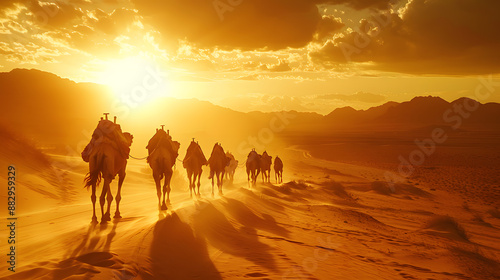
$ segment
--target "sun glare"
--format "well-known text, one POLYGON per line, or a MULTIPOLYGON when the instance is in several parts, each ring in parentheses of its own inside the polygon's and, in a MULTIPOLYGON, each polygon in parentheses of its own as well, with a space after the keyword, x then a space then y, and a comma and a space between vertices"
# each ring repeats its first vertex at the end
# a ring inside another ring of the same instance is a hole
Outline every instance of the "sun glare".
POLYGON ((132 107, 137 107, 150 101, 160 96, 168 96, 168 87, 167 73, 154 63, 138 57, 130 57, 124 59, 111 61, 107 63, 108 65, 102 75, 101 82, 107 85, 111 88, 117 99, 129 104, 132 107))

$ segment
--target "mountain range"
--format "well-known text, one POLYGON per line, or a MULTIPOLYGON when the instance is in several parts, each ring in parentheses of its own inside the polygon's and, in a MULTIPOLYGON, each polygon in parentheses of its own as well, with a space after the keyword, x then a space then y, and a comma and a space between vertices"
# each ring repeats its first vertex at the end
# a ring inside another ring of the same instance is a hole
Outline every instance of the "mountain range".
MULTIPOLYGON (((465 129, 500 130, 500 104, 494 103, 482 104, 467 98, 462 98, 449 102, 439 97, 426 97, 416 97, 409 101, 400 103, 390 102, 365 110, 356 110, 350 107, 337 108, 325 116, 315 113, 298 112, 294 111, 269 113, 257 112, 243 113, 195 99, 186 99, 164 98, 154 101, 156 110, 131 110, 124 116, 124 112, 111 112, 119 115, 119 121, 125 129, 149 135, 162 124, 182 138, 205 137, 211 141, 222 141, 232 136, 244 139, 268 130, 275 134, 286 133, 307 133, 330 132, 338 130, 408 130, 436 125, 441 125, 465 129)), ((27 137, 43 143, 65 143, 88 138, 103 113, 114 109, 112 92, 106 86, 89 83, 77 83, 40 70, 15 69, 9 72, 0 73, 0 92, 2 100, 0 104, 0 125, 17 130, 21 129, 26 132, 27 137)), ((236 147, 239 142, 233 142, 231 146, 236 147)))

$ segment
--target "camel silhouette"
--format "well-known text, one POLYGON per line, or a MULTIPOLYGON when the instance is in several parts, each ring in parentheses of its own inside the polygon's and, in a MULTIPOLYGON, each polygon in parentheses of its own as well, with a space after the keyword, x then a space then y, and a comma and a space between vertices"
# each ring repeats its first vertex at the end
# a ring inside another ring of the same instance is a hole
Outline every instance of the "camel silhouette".
POLYGON ((212 181, 212 198, 214 195, 214 176, 217 177, 217 184, 219 192, 219 195, 223 195, 222 188, 225 170, 226 167, 229 163, 229 159, 227 158, 223 148, 219 143, 215 143, 210 157, 208 162, 210 169, 210 175, 209 177, 212 181))
POLYGON ((277 156, 276 157, 274 163, 274 167, 276 183, 282 183, 283 181, 282 175, 283 171, 283 163, 281 159, 277 156))
POLYGON ((186 155, 183 161, 183 167, 186 168, 188 178, 189 178, 190 195, 192 198, 193 189, 196 196, 201 197, 200 190, 200 181, 201 175, 203 171, 202 166, 208 163, 199 144, 193 140, 187 149, 186 155), (198 193, 196 193, 196 185, 198 188, 198 193), (196 180, 198 180, 197 185, 196 182, 196 180))
POLYGON ((153 177, 156 185, 158 200, 158 206, 160 210, 168 210, 167 204, 170 203, 169 194, 171 190, 170 183, 173 173, 172 169, 178 155, 178 151, 180 147, 180 143, 172 140, 171 136, 162 129, 157 131, 156 134, 151 139, 148 144, 147 148, 149 152, 149 155, 147 160, 153 171, 153 177), (161 187, 161 180, 164 178, 163 193, 161 187))
POLYGON ((270 182, 270 176, 272 161, 272 156, 269 156, 267 152, 268 151, 264 151, 261 157, 260 166, 262 177, 263 182, 270 182))
POLYGON ((229 160, 229 164, 225 169, 226 179, 229 179, 231 183, 234 181, 234 176, 236 169, 238 166, 238 160, 235 159, 234 155, 233 155, 229 152, 226 153, 226 158, 227 156, 229 160))
POLYGON ((249 183, 251 178, 252 185, 256 185, 257 178, 260 172, 261 160, 261 155, 259 155, 254 149, 248 154, 246 164, 247 179, 249 183))
POLYGON ((100 196, 101 216, 101 222, 104 223, 110 220, 110 209, 113 198, 110 188, 111 181, 118 175, 118 188, 116 198, 116 210, 114 218, 121 218, 119 207, 121 199, 121 188, 126 175, 125 171, 131 145, 134 137, 129 133, 122 133, 120 126, 116 122, 115 116, 115 123, 108 120, 106 115, 106 120, 101 119, 97 127, 94 132, 91 142, 87 146, 82 153, 82 158, 89 163, 89 171, 84 179, 85 187, 92 187, 92 192, 91 199, 93 206, 93 211, 92 222, 97 224, 97 218, 95 209, 96 197, 96 189, 102 178, 104 181, 102 191, 100 196), (104 213, 104 206, 107 200, 107 208, 104 213))

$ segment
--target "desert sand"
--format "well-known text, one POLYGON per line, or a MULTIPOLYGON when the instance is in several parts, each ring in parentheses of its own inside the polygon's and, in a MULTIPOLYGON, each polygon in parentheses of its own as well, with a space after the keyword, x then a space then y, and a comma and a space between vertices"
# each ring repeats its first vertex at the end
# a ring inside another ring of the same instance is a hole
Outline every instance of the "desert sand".
MULTIPOLYGON (((386 170, 394 170, 387 161, 404 151, 371 147, 372 154, 356 148, 360 153, 350 153, 344 148, 331 148, 343 144, 303 145, 302 139, 288 140, 296 143, 277 150, 285 165, 283 184, 263 183, 260 175, 257 186, 249 186, 243 166, 237 169, 234 182, 224 182, 224 196, 211 197, 211 187, 206 168, 202 176, 201 198, 190 198, 185 170, 177 163, 172 181, 171 204, 167 211, 158 211, 155 188, 150 169, 144 160, 129 159, 122 197, 121 211, 123 218, 103 224, 91 224, 90 192, 83 188, 83 179, 89 167, 79 157, 46 153, 45 157, 36 149, 25 157, 3 151, 2 170, 14 162, 18 171, 17 212, 17 261, 15 273, 8 271, 3 260, 0 271, 1 279, 434 279, 500 279, 500 219, 498 203, 498 165, 485 170, 483 166, 470 164, 467 153, 454 153, 456 157, 464 157, 465 163, 449 164, 445 148, 416 174, 390 186, 385 179, 386 170), (467 165, 472 175, 481 169, 490 177, 481 180, 476 177, 465 178, 464 169, 467 165), (443 167, 447 172, 432 172, 443 167), (382 158, 372 153, 385 153, 382 158), (481 182, 474 189, 473 182, 481 182), (464 187, 456 186, 460 181, 464 187)), ((476 146, 474 154, 481 150, 483 164, 497 162, 498 152, 490 152, 488 147, 476 146)), ((4 141, 11 149, 28 149, 30 143, 4 141)), ((6 172, 2 172, 1 184, 6 185, 6 172)), ((1 204, 5 206, 6 196, 2 193, 1 204)), ((116 179, 112 184, 112 191, 116 190, 116 179)), ((6 211, 2 210, 2 221, 6 218, 6 211)))

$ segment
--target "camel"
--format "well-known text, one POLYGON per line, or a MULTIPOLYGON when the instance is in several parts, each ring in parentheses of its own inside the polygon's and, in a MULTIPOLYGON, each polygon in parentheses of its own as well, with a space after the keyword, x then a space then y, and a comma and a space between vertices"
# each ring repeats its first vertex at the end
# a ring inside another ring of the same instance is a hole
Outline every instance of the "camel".
POLYGON ((250 181, 250 176, 251 178, 252 184, 255 186, 257 179, 258 176, 260 172, 261 156, 254 149, 248 154, 246 163, 247 179, 249 183, 250 181))
POLYGON ((167 204, 170 203, 169 194, 171 190, 170 183, 173 173, 172 169, 175 163, 180 145, 177 141, 172 141, 170 136, 162 129, 156 132, 147 148, 150 152, 148 158, 148 162, 153 171, 153 177, 156 185, 158 200, 158 206, 160 210, 168 210, 167 204), (163 190, 163 195, 161 189, 161 180, 164 179, 163 190), (150 144, 156 145, 154 147, 150 144))
POLYGON ((201 175, 203 171, 202 166, 207 164, 207 161, 199 144, 193 140, 187 150, 186 155, 183 161, 183 165, 186 169, 189 180, 190 194, 191 198, 194 189, 195 196, 199 197, 201 196, 200 191, 200 181, 201 175), (198 193, 196 193, 196 180, 198 180, 197 185, 198 189, 198 193))
POLYGON ((222 188, 225 170, 225 169, 229 162, 229 159, 227 158, 223 148, 219 143, 215 143, 210 157, 208 162, 210 169, 210 174, 209 179, 212 179, 212 198, 214 195, 214 176, 217 177, 217 184, 219 192, 219 195, 223 196, 222 188))
POLYGON ((276 157, 274 163, 274 167, 276 183, 282 183, 283 181, 282 175, 283 171, 283 163, 281 159, 277 156, 276 157))
POLYGON ((265 150, 261 157, 260 167, 262 175, 263 182, 270 182, 270 176, 272 161, 272 156, 269 156, 265 150))
POLYGON ((91 199, 93 206, 93 210, 92 223, 97 223, 97 218, 95 209, 96 199, 96 189, 100 183, 101 179, 105 179, 100 197, 101 215, 101 224, 111 220, 110 215, 110 210, 113 199, 110 187, 111 182, 118 174, 118 190, 115 198, 116 204, 116 210, 114 218, 118 219, 121 218, 119 207, 121 199, 121 188, 126 175, 125 169, 127 164, 128 152, 133 140, 133 136, 129 133, 122 133, 120 126, 106 119, 100 121, 94 133, 94 137, 84 151, 87 154, 82 153, 84 160, 88 159, 89 165, 89 171, 84 180, 86 188, 92 187, 92 192, 91 199), (104 213, 104 207, 107 200, 107 208, 104 213))
POLYGON ((232 183, 234 179, 234 175, 237 167, 238 167, 238 160, 235 159, 234 155, 233 155, 229 152, 227 152, 226 155, 229 159, 229 164, 225 169, 226 179, 229 179, 231 183, 232 183))

